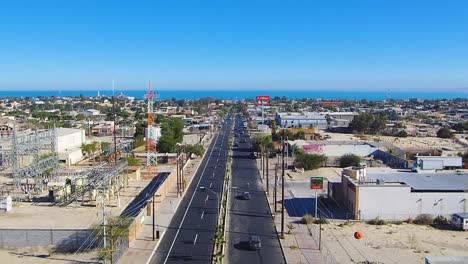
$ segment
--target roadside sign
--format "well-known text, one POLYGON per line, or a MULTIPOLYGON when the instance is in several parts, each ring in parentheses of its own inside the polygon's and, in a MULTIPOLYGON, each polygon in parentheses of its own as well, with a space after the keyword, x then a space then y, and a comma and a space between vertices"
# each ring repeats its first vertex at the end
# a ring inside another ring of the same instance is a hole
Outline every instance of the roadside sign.
POLYGON ((323 189, 323 180, 324 178, 320 176, 311 176, 310 179, 310 189, 321 190, 323 189))
POLYGON ((256 96, 256 101, 269 101, 270 99, 270 97, 268 96, 256 96))

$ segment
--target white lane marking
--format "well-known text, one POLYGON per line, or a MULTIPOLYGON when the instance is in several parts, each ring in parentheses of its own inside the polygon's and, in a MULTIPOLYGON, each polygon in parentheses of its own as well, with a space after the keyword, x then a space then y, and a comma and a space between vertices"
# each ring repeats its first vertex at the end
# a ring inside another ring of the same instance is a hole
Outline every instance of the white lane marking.
MULTIPOLYGON (((173 241, 163 263, 167 263, 170 254, 177 239, 179 233, 184 222, 186 216, 193 200, 197 190, 202 179, 212 154, 214 148, 212 148, 212 149, 203 170, 198 182, 187 207, 181 222, 179 226, 173 241)), ((152 258, 156 251, 156 247, 155 247, 148 261, 147 260, 147 264, 149 264, 152 258)), ((215 141, 215 145, 218 139, 219 135, 218 133, 215 141)))
POLYGON ((201 218, 199 219, 203 219, 204 215, 204 210, 201 215, 201 218))
POLYGON ((196 233, 193 244, 194 246, 196 244, 198 236, 198 233, 196 233))
POLYGON ((209 197, 209 195, 207 195, 205 201, 205 202, 208 201, 209 197))
POLYGON ((209 188, 213 187, 212 186, 212 182, 210 182, 209 188))

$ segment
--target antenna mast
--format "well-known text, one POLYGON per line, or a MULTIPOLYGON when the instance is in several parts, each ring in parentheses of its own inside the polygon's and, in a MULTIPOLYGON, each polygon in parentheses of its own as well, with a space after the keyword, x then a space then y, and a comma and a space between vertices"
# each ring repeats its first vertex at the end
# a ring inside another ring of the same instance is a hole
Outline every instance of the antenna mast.
POLYGON ((147 127, 146 138, 147 148, 146 171, 146 178, 148 179, 156 176, 157 170, 157 158, 156 143, 155 139, 156 137, 155 133, 154 120, 154 115, 153 102, 155 95, 152 90, 151 81, 149 81, 149 85, 148 90, 144 97, 147 101, 147 127))

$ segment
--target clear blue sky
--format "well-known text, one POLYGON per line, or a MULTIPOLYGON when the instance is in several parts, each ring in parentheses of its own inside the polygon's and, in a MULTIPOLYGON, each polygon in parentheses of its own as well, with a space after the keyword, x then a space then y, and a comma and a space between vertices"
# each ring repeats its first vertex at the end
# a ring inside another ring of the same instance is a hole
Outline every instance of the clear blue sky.
POLYGON ((0 90, 25 89, 109 89, 114 78, 118 89, 145 89, 148 79, 152 79, 156 87, 168 89, 269 89, 361 89, 419 89, 440 91, 444 89, 459 90, 468 88, 468 1, 457 0, 341 0, 304 1, 208 0, 118 1, 88 0, 33 0, 29 1, 13 0, 0 2, 0 90))

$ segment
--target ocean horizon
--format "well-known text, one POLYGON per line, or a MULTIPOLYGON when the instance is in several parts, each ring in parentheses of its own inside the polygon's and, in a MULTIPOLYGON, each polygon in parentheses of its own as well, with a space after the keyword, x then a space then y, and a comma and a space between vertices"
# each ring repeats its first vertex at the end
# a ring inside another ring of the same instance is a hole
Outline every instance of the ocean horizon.
MULTIPOLYGON (((169 99, 173 98, 180 99, 197 99, 205 97, 212 97, 218 99, 232 99, 236 100, 245 99, 253 99, 259 95, 266 95, 272 98, 276 96, 280 97, 285 96, 292 99, 308 98, 337 100, 342 99, 362 99, 373 100, 396 99, 407 99, 411 98, 426 99, 443 99, 468 98, 467 90, 440 92, 434 92, 418 90, 408 91, 365 91, 335 90, 254 90, 181 90, 174 90, 162 89, 153 91, 159 94, 160 99, 169 99)), ((112 90, 15 90, 0 91, 0 97, 49 97, 56 96, 60 97, 85 96, 101 96, 112 96, 112 90)), ((144 98, 145 90, 119 90, 115 89, 115 95, 123 94, 123 95, 140 99, 144 98)))

